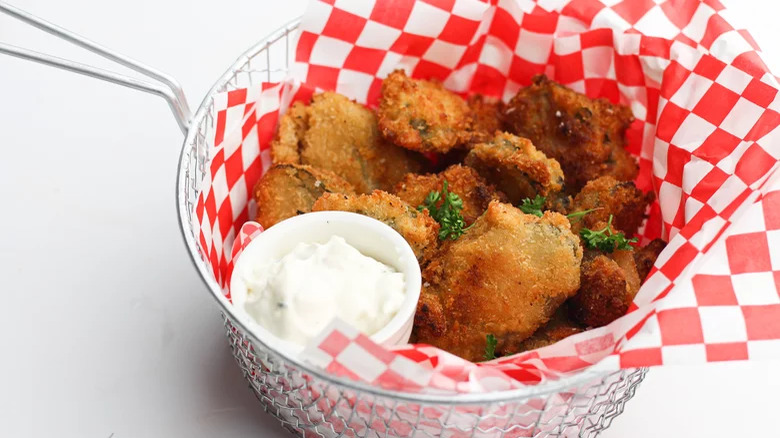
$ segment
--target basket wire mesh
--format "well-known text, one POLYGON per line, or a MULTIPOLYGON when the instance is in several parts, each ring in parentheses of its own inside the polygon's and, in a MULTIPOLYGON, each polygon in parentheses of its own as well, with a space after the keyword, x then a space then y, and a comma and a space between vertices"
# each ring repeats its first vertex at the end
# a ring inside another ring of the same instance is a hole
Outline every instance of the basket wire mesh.
MULTIPOLYGON (((429 397, 413 394, 401 394, 350 382, 326 374, 278 354, 263 344, 230 317, 230 310, 223 300, 217 299, 222 307, 226 333, 234 356, 250 386, 266 411, 278 419, 287 430, 306 437, 594 437, 609 426, 614 418, 622 413, 626 402, 631 399, 646 373, 646 369, 623 370, 611 372, 583 373, 577 378, 562 382, 545 383, 520 391, 484 394, 465 394, 452 397, 429 397)), ((201 255, 192 216, 209 160, 210 139, 213 138, 214 96, 218 93, 246 87, 252 84, 284 80, 291 64, 297 20, 284 26, 245 52, 211 89, 193 118, 183 147, 179 169, 178 202, 182 231, 196 266, 214 296, 220 298, 222 293, 201 255)))

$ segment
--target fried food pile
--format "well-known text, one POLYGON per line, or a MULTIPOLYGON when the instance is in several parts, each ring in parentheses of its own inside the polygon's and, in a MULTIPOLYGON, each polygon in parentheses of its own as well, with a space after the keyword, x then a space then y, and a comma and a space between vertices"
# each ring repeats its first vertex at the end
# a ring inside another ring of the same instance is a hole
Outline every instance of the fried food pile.
POLYGON ((478 360, 483 356, 486 333, 496 336, 499 351, 511 351, 548 321, 558 308, 568 299, 575 295, 580 285, 580 267, 582 252, 577 236, 572 233, 565 215, 548 211, 541 217, 525 214, 510 204, 493 201, 468 231, 458 239, 446 241, 437 257, 430 261, 423 274, 424 282, 421 301, 415 320, 417 342, 432 344, 470 360, 478 360))
POLYGON ((257 221, 266 228, 295 215, 324 210, 350 211, 376 218, 398 231, 412 247, 422 269, 423 284, 411 341, 433 345, 474 362, 540 348, 587 329, 606 325, 625 314, 665 243, 657 239, 641 249, 634 238, 654 195, 640 192, 633 182, 639 167, 626 150, 625 132, 634 119, 629 108, 600 99, 591 99, 539 75, 507 103, 477 95, 465 99, 432 80, 411 79, 400 69, 383 80, 381 97, 376 112, 331 91, 315 95, 309 103, 295 102, 281 119, 271 150, 273 164, 256 185, 257 221))

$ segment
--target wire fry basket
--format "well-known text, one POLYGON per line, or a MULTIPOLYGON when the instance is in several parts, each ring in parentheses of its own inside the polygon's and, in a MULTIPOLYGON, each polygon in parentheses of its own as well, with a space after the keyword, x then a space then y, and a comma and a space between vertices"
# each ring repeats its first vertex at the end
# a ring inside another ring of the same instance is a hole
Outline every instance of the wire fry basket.
POLYGON ((646 369, 623 370, 614 372, 587 370, 571 377, 514 390, 479 394, 441 395, 400 393, 329 375, 322 370, 277 353, 261 342, 232 317, 232 309, 215 279, 197 242, 198 230, 194 228, 193 214, 211 158, 209 141, 213 136, 215 96, 223 92, 244 88, 257 83, 279 81, 286 77, 291 61, 298 20, 291 22, 261 40, 242 55, 215 84, 192 117, 182 89, 174 79, 163 73, 0 1, 0 11, 31 25, 132 69, 152 79, 150 82, 1 43, 0 52, 104 80, 157 95, 165 98, 186 137, 182 149, 177 178, 177 203, 180 227, 194 264, 221 309, 227 336, 234 356, 250 386, 267 412, 279 419, 285 429, 305 437, 596 437, 621 413, 646 373, 646 369))
MULTIPOLYGON (((412 437, 594 437, 609 426, 613 418, 620 415, 646 373, 646 369, 625 370, 607 373, 585 372, 568 380, 539 385, 518 391, 457 396, 432 396, 396 393, 333 377, 277 354, 254 337, 230 316, 230 308, 223 306, 223 315, 227 336, 234 356, 251 388, 267 412, 279 419, 283 426, 292 432, 305 437, 412 437)), ((182 230, 194 261, 213 295, 223 294, 203 260, 196 243, 197 230, 192 230, 192 213, 201 189, 200 184, 207 168, 209 128, 213 121, 213 96, 218 93, 247 87, 260 81, 276 81, 285 79, 290 63, 298 21, 293 21, 262 40, 243 54, 215 85, 194 116, 183 148, 179 171, 178 203, 182 230)))

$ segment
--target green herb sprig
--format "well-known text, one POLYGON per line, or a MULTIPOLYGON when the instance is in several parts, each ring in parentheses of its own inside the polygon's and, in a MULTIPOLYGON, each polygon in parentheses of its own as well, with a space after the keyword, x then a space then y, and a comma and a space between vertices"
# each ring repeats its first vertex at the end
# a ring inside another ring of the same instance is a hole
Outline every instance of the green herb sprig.
POLYGON ((426 198, 423 205, 418 206, 418 211, 428 210, 431 216, 435 220, 440 224, 439 239, 444 240, 448 239, 455 240, 466 232, 471 227, 466 227, 465 221, 461 213, 463 206, 463 200, 456 194, 448 191, 448 182, 445 180, 441 191, 431 191, 426 198), (441 201, 441 205, 437 204, 441 201))
POLYGON ((594 208, 576 212, 571 213, 567 215, 567 218, 572 219, 576 219, 576 222, 577 221, 581 220, 584 216, 590 213, 602 209, 598 207, 594 208))
POLYGON ((587 228, 581 228, 580 234, 586 246, 593 249, 597 249, 606 253, 611 253, 616 250, 634 250, 630 244, 638 241, 636 237, 631 239, 627 239, 623 232, 612 233, 611 227, 613 216, 610 215, 606 226, 600 230, 591 230, 587 228))
POLYGON ((495 350, 497 343, 496 337, 492 334, 486 334, 486 344, 484 356, 484 360, 491 360, 496 359, 495 350))
MULTIPOLYGON (((540 217, 543 217, 543 208, 547 198, 537 194, 533 199, 525 198, 521 201, 519 208, 523 213, 530 214, 540 217)), ((599 208, 593 208, 587 210, 571 213, 567 215, 567 218, 579 220, 586 215, 592 212, 601 209, 599 208)))
POLYGON ((539 217, 543 217, 543 207, 546 201, 546 197, 537 195, 532 199, 528 198, 524 198, 521 202, 519 209, 524 213, 534 215, 539 217))

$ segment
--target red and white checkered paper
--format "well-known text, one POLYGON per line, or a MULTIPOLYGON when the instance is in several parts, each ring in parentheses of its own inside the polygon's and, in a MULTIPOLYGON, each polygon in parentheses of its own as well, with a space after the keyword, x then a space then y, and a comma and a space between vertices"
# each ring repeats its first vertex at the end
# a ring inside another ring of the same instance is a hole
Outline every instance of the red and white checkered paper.
POLYGON ((780 171, 780 103, 777 80, 763 64, 756 44, 745 30, 735 29, 723 18, 724 10, 717 0, 502 0, 485 3, 475 0, 313 1, 302 21, 291 76, 282 83, 267 83, 218 95, 210 167, 194 216, 202 251, 226 294, 234 256, 261 228, 249 221, 255 212, 250 190, 270 163, 269 146, 279 117, 293 100, 307 100, 315 90, 335 90, 370 106, 377 104, 382 78, 396 68, 404 68, 412 77, 441 79, 447 88, 463 94, 479 93, 508 99, 540 72, 577 91, 629 105, 637 119, 628 133, 629 149, 640 161, 639 188, 656 192, 658 198, 641 233, 642 243, 659 236, 669 241, 628 314, 608 326, 578 334, 552 346, 484 364, 472 364, 429 346, 407 346, 389 351, 337 323, 305 352, 307 359, 337 374, 403 390, 487 391, 558 378, 594 364, 609 368, 770 358, 780 358, 780 171))

